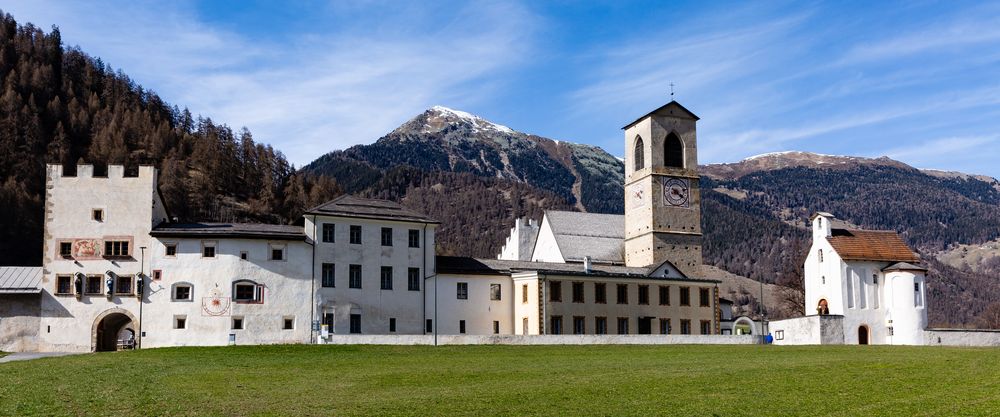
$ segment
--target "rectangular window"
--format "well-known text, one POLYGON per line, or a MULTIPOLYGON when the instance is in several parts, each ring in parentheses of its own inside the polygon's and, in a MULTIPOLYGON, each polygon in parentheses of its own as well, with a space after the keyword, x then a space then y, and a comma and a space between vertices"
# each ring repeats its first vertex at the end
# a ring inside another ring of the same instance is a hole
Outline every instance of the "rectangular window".
POLYGON ((670 334, 671 329, 670 320, 671 319, 667 319, 661 318, 659 321, 660 334, 670 334))
POLYGON ((175 316, 174 324, 174 328, 177 329, 185 329, 186 327, 186 316, 175 316))
POLYGON ((584 288, 584 282, 572 282, 572 301, 575 303, 585 303, 584 288))
POLYGON ((550 320, 550 325, 549 334, 553 334, 555 335, 562 334, 562 316, 553 316, 550 320))
POLYGON ((459 323, 459 333, 461 334, 465 334, 466 332, 466 321, 464 320, 460 320, 459 323))
POLYGON ((561 281, 549 281, 549 301, 556 302, 561 302, 562 299, 561 294, 561 281))
POLYGON ((231 329, 234 330, 242 330, 244 327, 244 321, 243 317, 234 317, 232 318, 231 329))
POLYGON ((127 295, 132 294, 132 277, 128 276, 117 276, 115 283, 114 293, 118 294, 127 295))
POLYGON ((468 283, 464 282, 458 282, 456 287, 457 291, 457 299, 464 300, 468 299, 468 283))
POLYGON ((877 309, 880 307, 880 297, 878 285, 878 274, 872 274, 872 294, 871 298, 872 302, 872 308, 877 309))
POLYGON ((680 330, 681 334, 691 334, 691 322, 692 321, 684 319, 686 320, 680 320, 681 329, 680 330))
POLYGON ((360 265, 353 264, 349 266, 349 288, 355 288, 359 289, 362 288, 362 266, 360 265))
POLYGON ((263 288, 262 286, 252 282, 239 282, 234 284, 233 291, 234 297, 234 301, 242 303, 262 303, 263 288))
POLYGON ((283 320, 283 325, 282 329, 285 330, 293 330, 294 328, 294 317, 284 317, 283 320))
POLYGON ((619 317, 617 320, 618 330, 618 334, 625 335, 629 334, 629 319, 626 317, 619 317))
POLYGON ((493 322, 493 333, 495 334, 499 334, 500 332, 500 322, 495 320, 493 322))
POLYGON ((59 249, 60 255, 64 258, 72 258, 72 242, 59 242, 59 249))
POLYGON ((703 335, 707 335, 711 334, 711 321, 707 320, 701 320, 700 324, 701 326, 701 333, 699 333, 703 335))
POLYGON ((600 304, 606 304, 606 283, 595 283, 595 303, 600 304))
POLYGON ((585 317, 577 316, 573 316, 573 334, 580 335, 585 334, 585 317))
POLYGON ((87 281, 85 291, 86 294, 102 294, 103 277, 99 275, 92 275, 87 277, 87 281))
POLYGON ((628 289, 627 284, 617 284, 617 304, 628 304, 628 289))
POLYGON ((394 318, 389 318, 389 332, 396 332, 396 319, 394 318))
POLYGON ((130 250, 130 245, 128 240, 105 240, 105 246, 104 257, 129 257, 131 253, 130 250))
POLYGON ((241 251, 240 254, 240 259, 244 261, 248 260, 248 252, 246 251, 241 251))
POLYGON ((381 290, 393 290, 393 268, 390 266, 382 266, 380 275, 381 281, 381 290))
POLYGON ((921 286, 920 282, 914 282, 914 307, 923 307, 923 299, 921 290, 921 286))
POLYGON ((420 230, 410 229, 408 232, 408 246, 411 248, 420 248, 420 230))
POLYGON ((649 285, 638 285, 638 304, 643 305, 649 305, 649 285))
POLYGON ((150 277, 154 280, 161 280, 162 278, 162 270, 153 270, 152 273, 152 277, 150 277))
POLYGON ((433 320, 431 319, 426 319, 425 322, 425 333, 432 333, 433 331, 433 320))
POLYGON ((350 238, 349 240, 351 244, 362 244, 362 227, 359 225, 351 225, 349 231, 350 238))
POLYGON ((393 234, 392 228, 383 227, 381 230, 381 246, 392 246, 393 234))
POLYGON ((281 261, 285 259, 285 245, 269 245, 270 251, 270 260, 277 261, 281 261))
POLYGON ((359 334, 362 332, 361 327, 361 314, 350 314, 350 327, 349 331, 353 334, 359 334))
POLYGON ((216 251, 215 242, 202 242, 202 258, 214 258, 216 255, 216 251))
MULTIPOLYGON (((774 339, 777 340, 782 340, 784 339, 784 335, 783 330, 776 330, 774 333, 774 339)), ((890 326, 890 336, 891 334, 891 330, 892 328, 890 326)))
POLYGON ((529 321, 528 317, 524 317, 522 320, 522 334, 526 336, 529 332, 529 321))
POLYGON ((188 301, 192 300, 192 288, 187 285, 176 285, 174 288, 174 301, 188 301))
POLYGON ((165 256, 170 257, 175 257, 177 252, 177 244, 173 243, 169 243, 165 244, 165 256))
POLYGON ((335 242, 335 224, 327 223, 322 224, 322 242, 331 243, 335 242))
POLYGON ((501 284, 493 283, 490 286, 490 300, 495 301, 501 300, 501 288, 502 288, 501 284))
POLYGON ((522 288, 522 303, 528 303, 528 285, 523 283, 522 288))
POLYGON ((322 270, 321 277, 322 275, 322 287, 333 288, 335 287, 335 264, 331 263, 323 263, 321 268, 322 270))
POLYGON ((859 298, 858 307, 862 309, 867 309, 867 292, 868 284, 863 280, 864 275, 855 271, 853 274, 853 278, 857 284, 857 293, 859 298))
POLYGON ((699 288, 700 307, 710 307, 710 288, 699 288))
POLYGON ((335 317, 334 313, 329 313, 323 313, 321 324, 327 326, 328 333, 334 333, 334 321, 335 323, 334 317, 335 317))
POLYGON ((421 284, 420 268, 408 268, 408 291, 419 291, 421 284))
POLYGON ((607 317, 595 317, 595 334, 607 334, 607 317))
POLYGON ((61 295, 68 295, 72 293, 72 277, 67 275, 61 275, 57 277, 56 294, 61 295))
POLYGON ((683 306, 690 306, 690 288, 688 287, 681 287, 680 290, 680 305, 683 306))
POLYGON ((95 221, 99 222, 103 222, 104 220, 104 211, 101 209, 93 209, 92 212, 92 219, 95 221))
POLYGON ((665 305, 670 306, 669 294, 670 296, 669 286, 659 286, 659 305, 665 305))

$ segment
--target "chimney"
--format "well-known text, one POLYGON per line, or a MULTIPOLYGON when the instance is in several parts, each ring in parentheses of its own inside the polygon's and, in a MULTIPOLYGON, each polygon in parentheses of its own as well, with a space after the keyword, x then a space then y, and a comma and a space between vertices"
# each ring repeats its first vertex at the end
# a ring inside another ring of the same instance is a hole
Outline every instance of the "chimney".
POLYGON ((584 272, 589 274, 591 271, 591 259, 589 256, 585 256, 583 260, 584 264, 584 272))

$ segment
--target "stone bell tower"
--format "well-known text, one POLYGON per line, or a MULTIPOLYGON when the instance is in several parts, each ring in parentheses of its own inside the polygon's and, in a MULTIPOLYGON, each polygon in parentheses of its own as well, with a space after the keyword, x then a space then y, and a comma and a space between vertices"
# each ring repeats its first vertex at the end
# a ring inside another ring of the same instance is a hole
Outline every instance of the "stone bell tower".
POLYGON ((699 177, 697 167, 696 123, 699 118, 675 101, 671 102, 641 117, 624 127, 625 138, 625 262, 627 266, 642 267, 669 261, 689 277, 701 277, 702 239, 699 177))

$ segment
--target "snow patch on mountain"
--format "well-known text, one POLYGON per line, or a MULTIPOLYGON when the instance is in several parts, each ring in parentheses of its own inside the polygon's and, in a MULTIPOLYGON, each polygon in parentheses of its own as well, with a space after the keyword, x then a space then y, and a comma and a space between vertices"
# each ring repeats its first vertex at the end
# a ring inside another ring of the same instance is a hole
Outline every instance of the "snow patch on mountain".
POLYGON ((467 122, 477 129, 495 130, 496 131, 508 134, 514 134, 515 131, 506 126, 491 122, 479 116, 462 111, 453 109, 447 107, 436 105, 431 108, 430 110, 441 115, 454 117, 467 122))

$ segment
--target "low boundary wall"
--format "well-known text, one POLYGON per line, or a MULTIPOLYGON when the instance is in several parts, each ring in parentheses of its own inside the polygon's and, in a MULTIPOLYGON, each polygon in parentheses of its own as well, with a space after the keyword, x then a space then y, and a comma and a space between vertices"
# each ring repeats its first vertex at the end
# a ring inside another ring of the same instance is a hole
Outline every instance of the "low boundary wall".
MULTIPOLYGON (((690 344, 744 345, 760 343, 759 337, 747 335, 551 335, 437 335, 437 345, 609 345, 671 345, 690 344)), ((332 335, 320 343, 327 344, 388 345, 434 345, 434 335, 332 335)))
POLYGON ((929 346, 967 346, 1000 347, 1000 330, 953 329, 927 329, 925 332, 925 344, 929 346))

